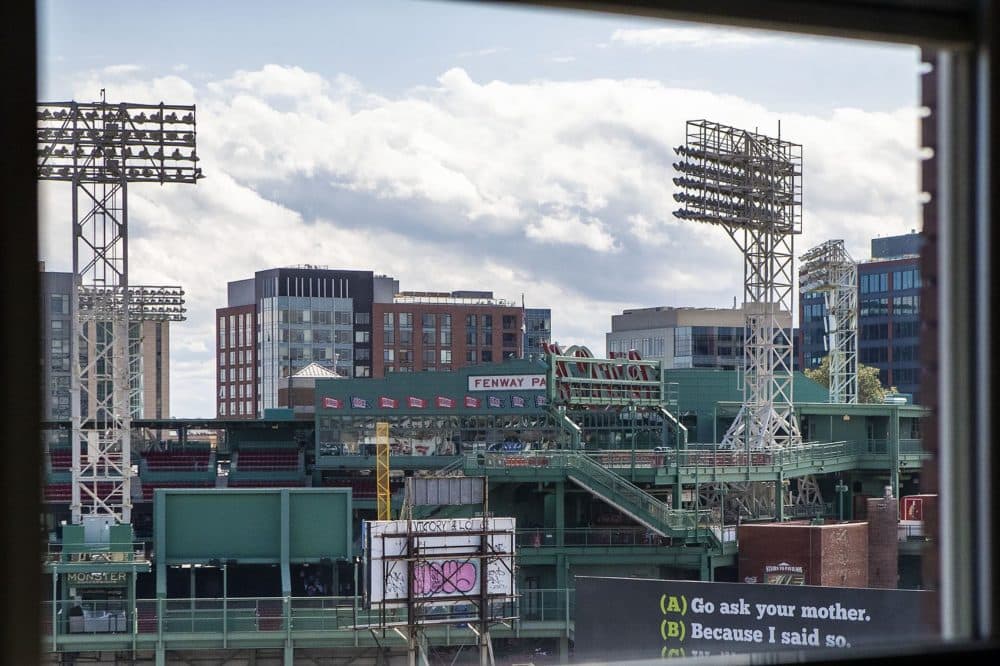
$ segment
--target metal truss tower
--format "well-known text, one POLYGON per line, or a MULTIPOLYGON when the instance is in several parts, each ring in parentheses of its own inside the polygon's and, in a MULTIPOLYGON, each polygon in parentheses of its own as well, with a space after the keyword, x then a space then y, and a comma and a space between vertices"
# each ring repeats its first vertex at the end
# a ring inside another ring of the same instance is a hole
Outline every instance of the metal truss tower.
POLYGON ((782 326, 779 317, 791 312, 793 293, 793 237, 801 232, 802 146, 779 138, 775 138, 703 120, 687 121, 685 145, 675 148, 682 161, 673 165, 681 175, 673 179, 681 191, 673 196, 682 207, 673 213, 677 218, 722 226, 744 255, 744 309, 745 315, 743 404, 739 413, 724 437, 723 444, 737 448, 770 449, 801 444, 801 436, 793 408, 793 387, 791 330, 782 326))
POLYGON ((129 405, 129 322, 145 319, 164 321, 183 318, 183 292, 176 287, 129 288, 127 185, 131 182, 194 183, 203 176, 197 167, 195 107, 160 104, 106 103, 102 89, 102 102, 38 103, 37 108, 38 178, 72 183, 73 272, 77 283, 70 302, 74 328, 71 339, 72 491, 71 511, 74 525, 91 516, 128 524, 131 516, 131 419, 129 405))
POLYGON ((823 293, 826 316, 824 321, 829 363, 829 402, 834 403, 846 403, 853 404, 858 402, 857 333, 858 306, 857 301, 857 266, 845 248, 843 240, 829 240, 811 249, 801 257, 800 286, 804 293, 823 293))

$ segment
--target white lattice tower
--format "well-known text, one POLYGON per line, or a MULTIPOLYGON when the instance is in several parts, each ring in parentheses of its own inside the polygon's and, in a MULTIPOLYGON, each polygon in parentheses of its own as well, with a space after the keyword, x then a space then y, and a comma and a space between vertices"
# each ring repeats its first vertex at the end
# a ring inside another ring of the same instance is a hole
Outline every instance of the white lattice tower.
POLYGON ((682 190, 673 196, 683 206, 673 213, 678 218, 722 226, 744 255, 744 309, 745 315, 743 385, 743 401, 740 411, 723 438, 723 444, 734 448, 761 449, 782 448, 802 443, 793 405, 792 343, 790 326, 781 325, 791 311, 793 294, 794 235, 801 233, 801 145, 708 121, 688 121, 686 144, 675 149, 684 160, 673 165, 680 174, 673 182, 682 190))
POLYGON ((829 402, 834 403, 858 403, 857 332, 858 307, 857 302, 857 266, 845 248, 843 240, 829 240, 811 249, 801 257, 800 280, 801 290, 805 293, 819 293, 823 295, 826 315, 824 324, 829 360, 829 402))
POLYGON ((143 289, 172 291, 177 287, 140 288, 134 296, 128 280, 128 231, 127 188, 128 182, 194 183, 202 176, 197 164, 194 106, 159 105, 102 102, 41 103, 37 105, 38 178, 72 183, 73 272, 77 283, 70 302, 75 331, 71 338, 72 497, 71 512, 74 524, 80 524, 85 516, 131 522, 131 419, 129 405, 129 321, 134 316, 159 320, 175 318, 179 306, 182 319, 184 304, 166 294, 146 295, 143 289))

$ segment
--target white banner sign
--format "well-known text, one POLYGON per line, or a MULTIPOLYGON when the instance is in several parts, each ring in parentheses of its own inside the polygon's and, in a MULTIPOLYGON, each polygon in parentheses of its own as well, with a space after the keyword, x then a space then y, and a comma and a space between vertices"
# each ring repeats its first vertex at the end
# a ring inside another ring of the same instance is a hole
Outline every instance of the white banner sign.
POLYGON ((503 391, 526 390, 544 390, 546 386, 546 375, 542 374, 533 375, 502 375, 468 376, 468 391, 503 391))
MULTIPOLYGON (((411 563, 413 567, 413 598, 420 600, 457 600, 479 595, 481 576, 479 554, 483 518, 413 520, 411 536, 407 536, 407 520, 364 522, 369 597, 370 603, 406 603, 411 563), (417 553, 407 554, 408 537, 413 539, 417 553), (413 557, 418 554, 420 559, 414 562, 407 561, 406 556, 413 557)), ((489 518, 488 526, 489 557, 486 574, 488 595, 511 596, 515 594, 514 562, 515 540, 515 518, 489 518)))

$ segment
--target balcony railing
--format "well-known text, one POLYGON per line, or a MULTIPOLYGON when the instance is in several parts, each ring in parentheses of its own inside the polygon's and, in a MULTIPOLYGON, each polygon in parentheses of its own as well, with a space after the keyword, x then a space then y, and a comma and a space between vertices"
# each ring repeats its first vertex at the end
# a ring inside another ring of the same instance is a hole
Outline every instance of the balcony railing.
MULTIPOLYGON (((358 597, 256 597, 252 598, 209 598, 139 599, 132 608, 124 601, 63 601, 42 603, 41 624, 48 648, 54 651, 80 649, 71 639, 75 636, 99 636, 108 641, 120 641, 124 647, 136 641, 187 640, 194 634, 216 640, 239 635, 241 641, 264 643, 275 638, 308 636, 312 644, 327 639, 331 646, 350 636, 367 641, 370 627, 378 626, 383 618, 379 610, 362 608, 358 597)), ((528 589, 521 592, 513 602, 501 602, 507 616, 519 614, 519 622, 556 622, 562 625, 553 629, 554 636, 565 632, 574 612, 574 591, 565 589, 528 589)), ((386 613, 385 620, 395 625, 406 621, 406 608, 398 608, 386 613)), ((452 613, 455 624, 463 619, 452 613)))
POLYGON ((82 564, 103 563, 119 563, 144 562, 148 561, 146 553, 146 543, 139 541, 130 542, 88 543, 78 543, 66 544, 58 542, 48 542, 45 557, 45 563, 78 563, 82 564))

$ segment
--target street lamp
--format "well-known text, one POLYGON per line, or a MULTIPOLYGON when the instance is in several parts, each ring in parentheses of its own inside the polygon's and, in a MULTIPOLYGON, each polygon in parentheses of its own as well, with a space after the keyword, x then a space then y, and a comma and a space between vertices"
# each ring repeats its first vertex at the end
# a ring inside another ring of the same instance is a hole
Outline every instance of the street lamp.
POLYGON ((841 479, 838 479, 838 482, 834 489, 838 493, 839 501, 839 520, 842 522, 844 519, 844 509, 843 505, 844 493, 848 492, 848 488, 841 479))

